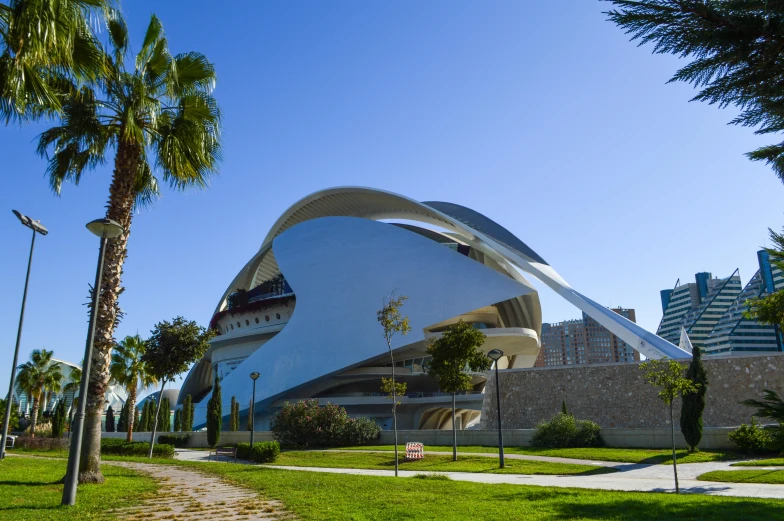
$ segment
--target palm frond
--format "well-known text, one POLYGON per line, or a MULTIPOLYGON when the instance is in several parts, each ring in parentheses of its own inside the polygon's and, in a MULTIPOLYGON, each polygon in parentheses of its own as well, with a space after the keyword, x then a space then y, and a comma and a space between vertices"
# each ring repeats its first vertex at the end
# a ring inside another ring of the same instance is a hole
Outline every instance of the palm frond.
POLYGON ((784 425, 784 401, 779 397, 775 391, 766 388, 763 392, 763 400, 749 399, 740 402, 746 406, 755 408, 754 416, 770 419, 784 425))

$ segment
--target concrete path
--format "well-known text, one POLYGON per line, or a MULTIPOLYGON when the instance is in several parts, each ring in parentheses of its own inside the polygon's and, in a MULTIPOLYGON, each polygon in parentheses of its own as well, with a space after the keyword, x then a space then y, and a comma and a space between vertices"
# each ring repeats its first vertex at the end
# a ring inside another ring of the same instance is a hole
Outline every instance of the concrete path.
POLYGON ((159 493, 138 506, 121 509, 112 510, 121 520, 138 521, 151 519, 165 521, 203 521, 207 519, 238 521, 277 520, 294 518, 279 501, 264 501, 255 492, 229 484, 214 476, 189 469, 166 465, 108 461, 103 463, 129 468, 150 475, 161 483, 159 493))

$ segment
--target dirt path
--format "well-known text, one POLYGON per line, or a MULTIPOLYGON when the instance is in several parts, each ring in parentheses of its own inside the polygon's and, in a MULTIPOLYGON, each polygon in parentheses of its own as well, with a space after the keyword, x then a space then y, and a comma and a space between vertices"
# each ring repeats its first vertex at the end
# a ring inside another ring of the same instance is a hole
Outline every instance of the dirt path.
POLYGON ((135 507, 112 510, 121 520, 138 521, 152 519, 166 521, 183 521, 240 520, 245 521, 294 519, 293 515, 285 510, 280 501, 267 501, 262 499, 254 492, 225 482, 217 477, 189 469, 171 466, 128 462, 103 462, 124 467, 148 474, 162 484, 158 495, 135 507))

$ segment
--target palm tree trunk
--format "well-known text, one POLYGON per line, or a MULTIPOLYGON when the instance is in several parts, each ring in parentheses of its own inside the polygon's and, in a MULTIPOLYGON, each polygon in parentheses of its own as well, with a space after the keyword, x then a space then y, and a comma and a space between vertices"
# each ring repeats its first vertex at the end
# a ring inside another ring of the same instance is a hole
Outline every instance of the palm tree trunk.
POLYGON ((136 398, 137 390, 135 384, 129 391, 129 395, 126 403, 127 411, 127 432, 126 441, 130 442, 133 441, 133 431, 135 416, 135 412, 136 398))
POLYGON ((37 423, 37 419, 39 407, 39 399, 36 397, 33 398, 33 403, 31 417, 31 437, 35 437, 35 428, 37 423))
POLYGON ((107 241, 103 270, 103 278, 100 290, 96 320, 96 329, 92 354, 88 388, 85 406, 86 412, 80 466, 79 483, 100 483, 104 480, 100 467, 101 419, 103 413, 105 396, 110 378, 111 351, 114 344, 113 334, 117 319, 118 298, 122 290, 121 282, 123 267, 127 254, 127 247, 135 199, 135 180, 142 150, 139 145, 121 140, 118 145, 106 216, 121 225, 125 231, 118 238, 107 241))

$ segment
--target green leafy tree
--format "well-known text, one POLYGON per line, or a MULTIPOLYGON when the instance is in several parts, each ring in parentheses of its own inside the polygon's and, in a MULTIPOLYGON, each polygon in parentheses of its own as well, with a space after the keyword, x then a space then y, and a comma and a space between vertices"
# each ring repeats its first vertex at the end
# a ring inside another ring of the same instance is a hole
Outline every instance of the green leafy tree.
POLYGON ((17 384, 32 402, 31 422, 30 431, 34 438, 41 400, 45 400, 48 392, 55 392, 60 390, 63 376, 59 365, 52 363, 53 351, 41 350, 32 350, 29 361, 18 366, 17 384))
POLYGON ((64 97, 71 93, 66 80, 91 82, 100 78, 105 72, 100 45, 92 30, 97 24, 90 21, 99 15, 116 16, 108 0, 11 0, 6 2, 0 2, 0 116, 7 124, 11 121, 21 121, 54 114, 61 110, 64 97))
POLYGON ((214 67, 204 55, 193 51, 172 56, 160 20, 153 15, 135 56, 130 55, 129 37, 126 25, 121 18, 110 19, 106 34, 108 42, 102 49, 106 71, 98 83, 70 87, 74 93, 63 105, 59 124, 43 132, 38 139, 38 152, 48 159, 47 173, 53 190, 59 194, 63 184, 69 182, 78 183, 85 171, 100 167, 112 155, 114 165, 105 216, 121 225, 125 232, 107 243, 103 271, 86 408, 85 439, 80 466, 80 481, 102 481, 100 469, 100 425, 104 396, 109 384, 109 356, 114 346, 113 334, 118 318, 118 300, 122 290, 122 276, 134 211, 153 203, 160 194, 160 180, 176 190, 206 186, 210 176, 217 172, 221 154, 220 133, 221 117, 217 103, 212 94, 216 79, 214 67))
POLYGON ((181 409, 177 409, 176 411, 175 409, 174 421, 174 425, 173 429, 175 432, 179 432, 182 430, 181 417, 181 409))
POLYGON ((235 396, 231 396, 230 415, 230 431, 234 432, 239 430, 239 409, 237 401, 235 396))
POLYGON ((64 399, 60 399, 55 408, 51 423, 52 427, 52 438, 61 438, 65 432, 67 417, 66 403, 64 399))
MULTIPOLYGON (((780 93, 784 77, 784 62, 780 61, 781 43, 784 39, 784 2, 777 0, 608 0, 618 8, 607 13, 610 20, 623 29, 642 45, 652 43, 654 53, 671 54, 690 59, 669 81, 685 81, 701 90, 694 99, 723 107, 734 106, 741 112, 730 123, 757 128, 756 134, 771 134, 784 132, 784 98, 780 93)), ((784 142, 763 147, 747 154, 751 160, 764 161, 771 166, 776 174, 784 181, 784 142)))
POLYGON ((754 415, 762 418, 766 418, 778 422, 779 426, 773 429, 772 441, 769 445, 770 448, 775 450, 784 451, 784 400, 774 391, 766 388, 763 392, 763 400, 752 399, 748 399, 741 402, 745 406, 751 407, 756 409, 754 415))
POLYGON ((674 431, 673 408, 673 401, 678 397, 696 392, 697 388, 694 383, 683 375, 683 367, 674 360, 650 360, 643 363, 638 367, 645 372, 644 378, 647 382, 659 389, 658 398, 668 406, 671 430, 671 438, 673 465, 676 493, 680 493, 678 480, 674 431))
MULTIPOLYGON (((161 397, 167 381, 173 381, 176 376, 184 372, 196 361, 202 358, 209 346, 209 341, 215 336, 216 332, 211 330, 207 330, 193 321, 189 321, 179 315, 170 322, 166 321, 159 322, 153 329, 151 336, 147 341, 148 347, 142 358, 152 374, 161 382, 161 397)), ((149 458, 152 459, 159 410, 154 413, 151 427, 152 435, 150 443, 149 458)))
POLYGON ((698 347, 692 347, 692 359, 686 373, 686 378, 690 380, 697 391, 683 395, 680 422, 680 429, 689 447, 689 452, 695 452, 701 440, 703 428, 703 421, 702 417, 706 402, 706 396, 708 385, 707 373, 702 363, 701 352, 698 347))
MULTIPOLYGON (((19 425, 18 407, 12 405, 10 416, 8 432, 18 429, 19 425)), ((0 421, 4 422, 5 415, 6 399, 0 399, 0 421)), ((3 427, 3 423, 0 423, 0 431, 3 427)))
POLYGON ((105 428, 106 432, 115 432, 115 426, 116 428, 115 419, 115 413, 111 405, 107 408, 106 415, 105 428))
POLYGON ((211 447, 216 447, 220 440, 222 421, 222 400, 220 382, 217 374, 215 377, 212 395, 207 405, 207 431, 208 445, 211 447))
POLYGON ((397 478, 399 469, 398 454, 398 441, 396 412, 398 401, 396 396, 397 388, 395 384, 395 364, 392 346, 392 340, 396 334, 407 335, 411 329, 408 317, 402 315, 401 309, 407 297, 402 295, 397 297, 393 291, 384 301, 383 306, 377 313, 377 319, 383 330, 383 336, 387 345, 391 362, 391 371, 392 411, 393 416, 395 475, 397 478))
POLYGON ((467 367, 472 371, 484 371, 490 368, 492 362, 480 348, 483 344, 486 338, 484 334, 470 324, 461 320, 449 326, 443 331, 442 336, 431 341, 427 348, 427 352, 432 358, 427 371, 432 378, 436 379, 441 390, 452 394, 453 461, 457 461, 457 441, 455 416, 456 412, 456 392, 471 391, 473 387, 470 376, 465 371, 467 367))
POLYGON ((137 394, 139 391, 157 383, 157 379, 151 372, 142 358, 147 349, 147 343, 138 335, 127 336, 115 346, 111 357, 110 372, 111 379, 127 390, 128 397, 125 405, 127 409, 126 414, 127 430, 126 441, 133 441, 133 432, 139 427, 133 422, 128 422, 127 418, 135 418, 137 394))

